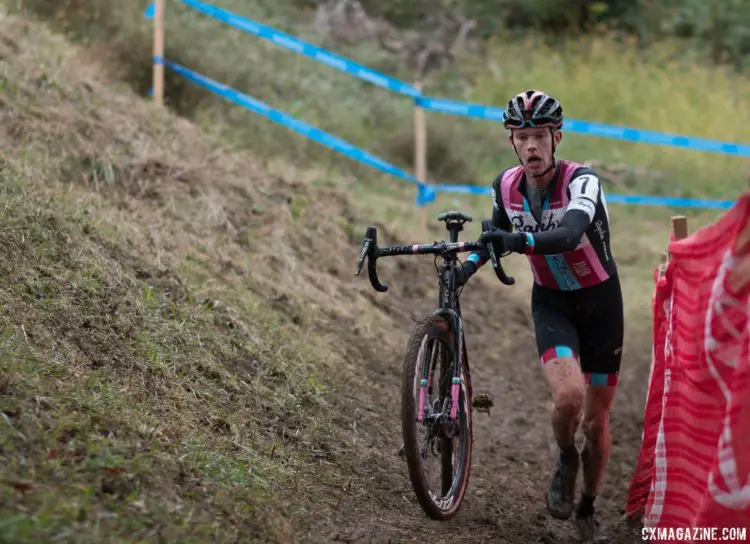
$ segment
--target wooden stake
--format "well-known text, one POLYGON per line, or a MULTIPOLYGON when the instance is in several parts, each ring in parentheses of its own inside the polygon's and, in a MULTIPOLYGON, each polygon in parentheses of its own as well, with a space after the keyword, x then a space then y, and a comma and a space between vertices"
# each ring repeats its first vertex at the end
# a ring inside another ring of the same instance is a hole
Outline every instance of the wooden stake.
MULTIPOLYGON (((672 231, 674 235, 674 238, 678 240, 686 238, 688 235, 687 219, 685 216, 680 215, 671 217, 672 225, 672 231)), ((672 256, 668 250, 662 253, 658 267, 659 276, 662 277, 672 256)))
POLYGON ((155 9, 154 20, 153 51, 153 97, 157 104, 163 105, 164 87, 164 66, 163 62, 164 54, 164 28, 163 24, 164 18, 164 0, 154 0, 154 5, 155 9), (156 61, 157 58, 162 59, 161 63, 156 61))
POLYGON ((688 234, 687 218, 681 215, 679 216, 672 216, 672 228, 675 238, 679 240, 682 239, 687 238, 688 234))
MULTIPOLYGON (((426 128, 423 108, 415 103, 414 116, 414 135, 415 139, 414 156, 415 176, 421 182, 425 182, 427 176, 426 171, 426 128)), ((421 227, 425 234, 427 233, 427 207, 423 206, 421 212, 421 227)), ((421 82, 418 81, 414 83, 414 87, 421 92, 422 88, 421 82)))

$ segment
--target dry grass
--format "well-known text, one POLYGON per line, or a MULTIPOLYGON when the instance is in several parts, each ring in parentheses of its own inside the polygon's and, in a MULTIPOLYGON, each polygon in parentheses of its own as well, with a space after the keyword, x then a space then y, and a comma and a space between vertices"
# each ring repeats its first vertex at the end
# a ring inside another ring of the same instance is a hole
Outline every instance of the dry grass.
MULTIPOLYGON (((122 88, 112 90, 82 53, 38 25, 3 16, 0 20, 0 81, 4 87, 0 133, 2 193, 0 212, 0 269, 4 277, 0 315, 0 458, 0 540, 101 542, 128 541, 293 541, 299 528, 359 487, 345 485, 356 439, 343 434, 359 411, 351 395, 342 395, 373 336, 364 318, 350 343, 342 340, 341 330, 351 333, 353 317, 369 305, 362 282, 337 285, 330 279, 353 271, 358 248, 347 233, 347 200, 322 191, 331 217, 319 217, 308 188, 294 180, 268 176, 249 157, 224 154, 191 124, 154 109, 122 88)), ((385 312, 369 310, 370 319, 385 321, 385 312)))

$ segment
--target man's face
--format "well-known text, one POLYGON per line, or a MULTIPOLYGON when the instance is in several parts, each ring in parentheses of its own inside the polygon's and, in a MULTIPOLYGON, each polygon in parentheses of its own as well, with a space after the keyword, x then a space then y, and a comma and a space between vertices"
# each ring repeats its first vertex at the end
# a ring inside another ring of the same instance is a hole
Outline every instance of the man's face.
MULTIPOLYGON (((553 145, 553 140, 550 128, 534 128, 514 129, 509 138, 512 145, 514 145, 519 156, 523 166, 530 175, 538 175, 545 171, 552 165, 553 145)), ((555 145, 558 144, 562 137, 562 132, 556 131, 554 137, 555 145)))

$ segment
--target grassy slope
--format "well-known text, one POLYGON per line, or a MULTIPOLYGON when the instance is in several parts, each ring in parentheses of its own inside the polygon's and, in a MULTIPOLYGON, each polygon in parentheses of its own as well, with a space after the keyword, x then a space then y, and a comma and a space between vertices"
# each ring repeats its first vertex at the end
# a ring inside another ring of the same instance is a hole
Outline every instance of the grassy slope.
POLYGON ((362 285, 334 285, 330 278, 351 273, 357 251, 345 201, 321 189, 315 195, 327 200, 331 217, 321 217, 308 207, 313 200, 297 172, 288 166, 284 176, 270 176, 249 159, 224 153, 193 126, 152 108, 124 89, 109 89, 87 55, 38 25, 1 16, 0 74, 3 121, 0 131, 0 269, 5 279, 0 294, 0 458, 0 541, 17 542, 47 540, 87 542, 142 541, 228 541, 259 538, 288 543, 313 512, 316 517, 359 486, 345 486, 357 434, 345 434, 369 394, 346 394, 356 366, 374 338, 370 327, 386 314, 374 308, 358 319, 355 337, 343 342, 340 329, 351 331, 351 320, 369 304, 362 285), (307 266, 317 254, 318 268, 307 266))

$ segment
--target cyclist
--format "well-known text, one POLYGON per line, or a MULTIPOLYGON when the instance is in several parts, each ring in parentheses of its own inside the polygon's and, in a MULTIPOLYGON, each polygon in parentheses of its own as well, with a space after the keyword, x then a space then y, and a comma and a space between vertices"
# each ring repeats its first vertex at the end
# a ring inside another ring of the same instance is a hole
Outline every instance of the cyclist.
MULTIPOLYGON (((560 449, 554 474, 546 495, 547 508, 554 517, 567 520, 573 512, 579 456, 575 443, 575 433, 580 423, 585 438, 580 457, 583 470, 583 487, 574 518, 584 541, 594 541, 601 537, 594 515, 594 503, 610 450, 609 412, 614 396, 620 366, 624 327, 622 293, 610 244, 609 216, 602 187, 596 173, 584 165, 555 158, 555 151, 562 138, 563 112, 559 101, 541 91, 529 90, 510 99, 504 114, 504 126, 510 130, 509 140, 521 164, 504 170, 492 182, 493 201, 492 230, 481 235, 481 242, 491 241, 497 257, 513 252, 526 254, 534 277, 531 300, 538 356, 554 402, 551 420, 555 438, 560 449)), ((489 258, 489 254, 471 253, 457 272, 457 283, 462 286, 489 258)))

